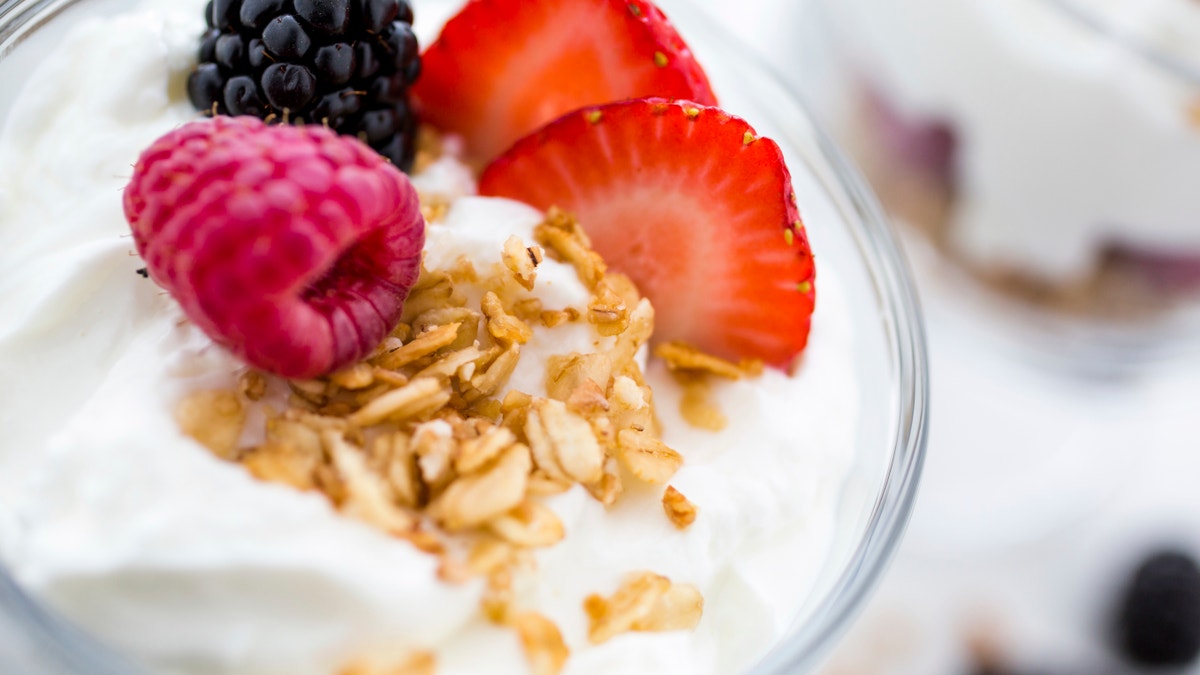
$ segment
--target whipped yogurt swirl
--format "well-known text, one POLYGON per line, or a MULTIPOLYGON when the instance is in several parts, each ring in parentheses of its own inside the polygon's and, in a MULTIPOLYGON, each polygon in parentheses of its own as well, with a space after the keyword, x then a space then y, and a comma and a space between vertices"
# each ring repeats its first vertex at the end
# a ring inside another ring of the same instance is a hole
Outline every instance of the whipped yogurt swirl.
MULTIPOLYGON (((0 380, 0 522, 0 558, 30 591, 102 639, 158 671, 185 673, 331 673, 359 656, 421 648, 437 651, 440 674, 529 672, 515 634, 488 624, 478 612, 479 584, 449 585, 436 578, 436 559, 369 527, 337 515, 323 497, 256 481, 238 466, 222 462, 181 434, 173 418, 174 405, 191 390, 232 387, 244 366, 187 322, 172 299, 134 271, 141 266, 122 216, 120 194, 139 151, 170 129, 195 117, 181 86, 193 62, 202 2, 190 0, 170 9, 154 8, 82 21, 28 81, 0 133, 0 380)), ((842 486, 855 460, 857 395, 851 321, 835 273, 826 266, 808 354, 794 377, 770 370, 757 380, 717 384, 714 396, 731 422, 720 434, 691 429, 677 413, 681 391, 659 363, 648 368, 668 444, 684 453, 687 463, 672 482, 702 509, 694 526, 680 533, 664 518, 656 489, 627 495, 609 512, 579 488, 549 501, 569 533, 561 544, 538 553, 535 582, 519 589, 517 603, 554 619, 572 650, 568 675, 647 672, 687 675, 733 671, 748 666, 784 632, 812 587, 832 546, 842 486), (626 573, 644 568, 699 587, 707 599, 704 620, 694 632, 622 635, 601 646, 587 645, 583 597, 613 591, 626 573)), ((473 197, 469 172, 445 160, 416 181, 421 189, 455 198, 445 221, 429 228, 427 264, 469 256, 481 266, 495 262, 508 235, 529 239, 542 214, 514 201, 473 197)), ((589 349, 595 338, 589 326, 576 326, 527 347, 512 384, 536 394, 549 355, 589 349)), ((546 261, 537 290, 550 305, 584 304, 588 294, 569 267, 546 261)))
MULTIPOLYGON (((958 140, 954 242, 969 257, 985 265, 998 265, 1050 280, 1067 281, 1089 275, 1106 248, 1114 245, 1163 254, 1200 254, 1200 228, 1195 215, 1200 206, 1193 177, 1200 174, 1200 85, 1179 77, 1118 40, 1104 37, 1050 0, 915 0, 899 3, 888 0, 837 0, 825 3, 848 47, 849 57, 874 88, 906 119, 950 123, 958 140)), ((1076 0, 1071 3, 1103 25, 1200 68, 1200 4, 1190 0, 1076 0)))

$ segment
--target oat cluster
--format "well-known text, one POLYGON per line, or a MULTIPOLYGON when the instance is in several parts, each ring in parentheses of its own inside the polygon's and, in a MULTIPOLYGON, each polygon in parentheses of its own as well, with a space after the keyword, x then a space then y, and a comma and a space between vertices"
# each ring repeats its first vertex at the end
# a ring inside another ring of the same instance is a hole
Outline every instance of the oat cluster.
MULTIPOLYGON (((221 458, 241 465, 256 478, 323 494, 340 513, 376 527, 440 559, 439 578, 448 584, 484 579, 481 610, 488 619, 516 631, 535 675, 558 674, 570 653, 555 623, 518 605, 513 580, 535 568, 534 552, 564 539, 564 525, 543 500, 579 485, 605 506, 616 504, 631 481, 666 487, 685 458, 662 441, 653 398, 636 357, 653 333, 654 310, 625 276, 609 272, 576 221, 553 209, 536 229, 534 243, 508 238, 490 270, 477 270, 464 256, 450 269, 424 270, 406 304, 404 319, 367 359, 343 371, 312 381, 282 381, 251 371, 243 374, 238 391, 199 391, 181 401, 176 414, 182 429, 221 458), (565 353, 548 359, 544 398, 508 388, 508 381, 535 332, 579 321, 591 324, 602 338, 595 353, 565 353), (545 307, 534 294, 538 270, 546 257, 571 264, 591 295, 586 307, 545 307), (259 407, 266 419, 264 429, 245 429, 250 407, 259 407)), ((625 632, 692 629, 700 620, 704 601, 697 589, 646 571, 633 571, 612 596, 590 595, 582 608, 589 620, 589 640, 597 645, 625 632)), ((719 361, 683 345, 663 345, 657 351, 675 371, 700 382, 700 372, 738 378, 755 367, 719 361)), ((693 524, 699 510, 680 491, 668 486, 663 497, 663 514, 680 530, 693 524)), ((437 665, 432 653, 418 652, 381 672, 359 663, 345 673, 432 673, 437 665)))

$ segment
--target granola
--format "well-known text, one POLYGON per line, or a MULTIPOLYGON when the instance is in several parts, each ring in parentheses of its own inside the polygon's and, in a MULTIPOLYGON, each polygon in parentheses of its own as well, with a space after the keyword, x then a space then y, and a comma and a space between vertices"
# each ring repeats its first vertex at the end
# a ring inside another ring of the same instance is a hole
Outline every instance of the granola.
POLYGON ((698 508, 685 496, 673 486, 668 486, 663 496, 662 502, 667 516, 678 529, 686 529, 694 523, 698 514, 698 508))
MULTIPOLYGON (((401 324, 364 361, 317 380, 280 383, 288 393, 285 410, 276 413, 268 403, 271 381, 257 372, 243 375, 237 391, 199 392, 182 401, 177 412, 181 428, 221 458, 242 464, 255 478, 323 494, 340 513, 373 526, 439 559, 438 577, 449 584, 484 579, 480 610, 487 619, 516 631, 535 673, 558 674, 570 654, 557 627, 546 617, 523 610, 515 597, 514 580, 531 565, 531 551, 556 545, 568 535, 560 519, 541 499, 580 486, 604 506, 617 504, 629 480, 665 486, 683 465, 684 457, 661 440, 653 396, 636 356, 653 334, 654 310, 625 276, 609 273, 578 224, 568 215, 552 209, 529 245, 513 236, 505 242, 491 271, 478 269, 464 257, 449 269, 425 270, 408 299, 401 324), (508 387, 523 350, 539 331, 584 320, 595 328, 598 352, 555 355, 547 362, 544 397, 508 387), (569 262, 592 296, 585 307, 546 308, 532 293, 538 281, 538 268, 546 258, 569 262), (261 442, 244 448, 239 445, 252 406, 265 418, 261 442)), ((644 572, 609 600, 589 599, 586 610, 594 623, 590 639, 599 643, 622 631, 686 629, 698 622, 703 601, 692 587, 676 587, 664 578, 644 572)), ((670 367, 728 377, 745 369, 684 347, 663 346, 670 367)), ((666 517, 679 529, 694 521, 698 509, 671 487, 663 500, 666 517)), ((434 662, 418 653, 408 670, 432 673, 434 662)))
POLYGON ((588 638, 594 644, 602 644, 624 632, 657 632, 690 629, 698 624, 703 612, 703 597, 694 586, 674 583, 668 578, 648 572, 630 574, 612 596, 591 595, 585 600, 584 607, 589 619, 588 638))

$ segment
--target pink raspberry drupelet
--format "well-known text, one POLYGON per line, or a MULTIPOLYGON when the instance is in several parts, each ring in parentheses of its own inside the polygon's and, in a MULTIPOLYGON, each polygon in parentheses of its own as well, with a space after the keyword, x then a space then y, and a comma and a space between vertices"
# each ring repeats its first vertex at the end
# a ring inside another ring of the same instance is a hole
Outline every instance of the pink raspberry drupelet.
POLYGON ((190 319, 215 340, 254 366, 289 378, 307 378, 330 372, 368 355, 398 322, 406 295, 419 275, 425 228, 416 193, 406 176, 363 143, 319 127, 268 126, 254 117, 218 118, 188 124, 162 137, 142 154, 124 196, 124 210, 151 277, 170 292, 190 319))

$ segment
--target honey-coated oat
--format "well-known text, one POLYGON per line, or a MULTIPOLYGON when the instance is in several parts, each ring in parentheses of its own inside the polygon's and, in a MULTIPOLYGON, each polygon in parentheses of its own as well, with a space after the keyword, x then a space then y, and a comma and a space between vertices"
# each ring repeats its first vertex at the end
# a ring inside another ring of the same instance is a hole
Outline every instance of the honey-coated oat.
MULTIPOLYGON (((489 620, 515 629, 535 674, 554 675, 562 670, 570 652, 551 620, 515 606, 514 577, 532 566, 530 552, 559 543, 567 534, 557 515, 540 500, 579 485, 606 507, 618 502, 628 479, 665 486, 682 466, 684 457, 661 440, 652 392, 635 357, 652 335, 654 310, 625 276, 609 273, 576 221, 555 209, 535 231, 536 245, 511 236, 498 253, 494 274, 481 273, 464 257, 449 270, 425 270, 407 301, 403 321, 367 359, 319 380, 286 382, 287 407, 279 413, 268 405, 269 378, 253 371, 242 375, 237 391, 202 391, 185 398, 176 411, 181 428, 221 458, 240 463, 258 479, 323 493, 343 515, 363 521, 440 558, 438 577, 449 584, 484 578, 481 611, 489 620), (547 364, 546 398, 505 388, 534 332, 585 319, 612 347, 591 354, 571 353, 552 357, 547 364), (537 269, 546 257, 570 263, 592 295, 587 307, 546 308, 530 294, 537 282, 537 269), (266 418, 262 443, 239 448, 250 406, 259 406, 266 418), (483 290, 478 307, 468 306, 466 289, 483 290)), ((599 644, 623 632, 688 629, 698 623, 704 602, 697 590, 646 571, 631 575, 612 597, 590 596, 583 608, 590 620, 589 640, 599 644)), ((670 342, 656 351, 669 367, 689 377, 744 377, 755 365, 731 363, 670 342)), ((666 517, 679 529, 687 528, 697 517, 697 507, 671 486, 662 497, 666 517)), ((343 673, 433 673, 433 655, 418 651, 393 670, 379 671, 356 665, 343 673)))

